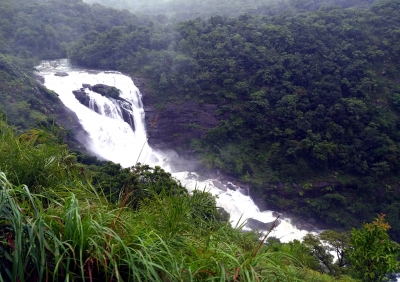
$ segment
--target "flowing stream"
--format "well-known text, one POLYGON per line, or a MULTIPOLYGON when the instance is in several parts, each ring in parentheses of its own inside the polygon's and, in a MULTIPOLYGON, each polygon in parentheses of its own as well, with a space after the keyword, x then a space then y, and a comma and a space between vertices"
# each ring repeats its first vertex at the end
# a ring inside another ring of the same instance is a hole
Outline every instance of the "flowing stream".
MULTIPOLYGON (((144 120, 144 112, 140 92, 130 77, 114 71, 97 71, 77 68, 72 66, 65 60, 44 61, 36 68, 45 80, 44 86, 58 94, 64 105, 76 113, 82 126, 89 135, 86 141, 87 149, 94 154, 120 164, 124 167, 131 166, 138 162, 161 166, 167 171, 171 171, 166 162, 167 157, 161 152, 155 151, 148 145, 144 120), (124 99, 122 102, 107 98, 86 88, 83 90, 83 84, 95 85, 102 84, 115 87, 121 90, 120 97, 124 99), (86 92, 90 100, 88 107, 78 101, 73 92, 80 89, 86 92), (121 108, 121 103, 132 114, 133 126, 124 120, 121 108)), ((197 189, 208 191, 217 197, 217 204, 225 209, 230 215, 232 226, 242 223, 247 219, 252 218, 265 223, 275 221, 273 211, 260 211, 251 198, 245 195, 241 189, 231 184, 227 186, 221 187, 221 182, 218 186, 215 179, 208 179, 200 182, 198 176, 195 172, 185 171, 174 172, 171 174, 182 183, 190 191, 197 189)), ((309 232, 305 230, 300 230, 294 226, 289 218, 283 218, 280 223, 270 235, 286 242, 301 238, 309 232)), ((247 226, 243 230, 250 230, 247 226)))

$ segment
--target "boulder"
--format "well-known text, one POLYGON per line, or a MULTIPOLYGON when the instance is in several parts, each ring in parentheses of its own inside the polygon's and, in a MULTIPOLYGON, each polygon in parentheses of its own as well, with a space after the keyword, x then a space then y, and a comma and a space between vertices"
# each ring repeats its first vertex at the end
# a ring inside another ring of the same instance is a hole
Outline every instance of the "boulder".
POLYGON ((249 187, 239 187, 239 191, 242 195, 247 196, 249 196, 250 192, 249 191, 249 187))
POLYGON ((57 72, 53 75, 62 77, 69 76, 69 74, 65 72, 57 72))
POLYGON ((72 92, 76 98, 79 102, 87 107, 89 107, 90 98, 87 93, 83 90, 79 89, 81 90, 76 90, 72 91, 72 92))
POLYGON ((101 94, 103 96, 114 98, 114 99, 118 99, 120 94, 120 90, 118 88, 111 86, 110 86, 103 84, 98 84, 91 86, 91 91, 101 94))
MULTIPOLYGON (((86 93, 84 88, 82 88, 79 90, 72 91, 78 101, 85 106, 89 108, 90 108, 90 96, 86 93)), ((100 111, 96 103, 93 104, 93 109, 91 109, 97 113, 100 113, 100 111)))

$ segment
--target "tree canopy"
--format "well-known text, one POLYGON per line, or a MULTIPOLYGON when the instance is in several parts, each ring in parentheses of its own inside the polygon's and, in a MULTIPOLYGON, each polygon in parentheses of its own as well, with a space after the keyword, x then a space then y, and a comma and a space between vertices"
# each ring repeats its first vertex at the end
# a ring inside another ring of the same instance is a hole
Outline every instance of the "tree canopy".
MULTIPOLYGON (((400 8, 400 1, 379 1, 368 8, 362 9, 337 7, 322 5, 316 12, 297 8, 296 13, 283 13, 272 16, 245 14, 235 18, 213 16, 208 19, 197 18, 175 24, 140 26, 134 25, 115 27, 99 34, 89 33, 72 45, 68 53, 72 62, 88 67, 115 68, 146 77, 160 101, 176 102, 188 100, 217 104, 220 117, 219 125, 208 131, 204 138, 191 144, 209 167, 218 168, 259 188, 260 194, 264 194, 267 205, 312 217, 316 217, 333 224, 352 225, 360 219, 369 220, 379 211, 393 214, 392 220, 397 221, 399 193, 397 186, 400 165, 399 152, 400 141, 399 128, 399 39, 400 22, 397 12, 400 8)), ((394 226, 393 230, 399 230, 400 226, 394 226)))

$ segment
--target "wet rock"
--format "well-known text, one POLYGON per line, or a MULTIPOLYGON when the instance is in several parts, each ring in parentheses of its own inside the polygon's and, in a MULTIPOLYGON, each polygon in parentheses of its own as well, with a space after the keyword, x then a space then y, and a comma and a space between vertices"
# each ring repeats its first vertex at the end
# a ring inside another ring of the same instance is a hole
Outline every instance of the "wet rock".
POLYGON ((219 181, 215 180, 213 181, 212 181, 214 186, 219 189, 223 191, 227 191, 227 187, 226 187, 219 181))
POLYGON ((226 186, 229 190, 236 191, 236 186, 231 183, 228 183, 226 186))
POLYGON ((35 80, 42 84, 46 83, 45 82, 45 78, 37 73, 34 73, 34 76, 35 80))
MULTIPOLYGON (((122 115, 124 121, 129 124, 133 131, 135 131, 135 127, 132 109, 132 104, 128 101, 122 98, 113 99, 113 98, 108 97, 114 104, 116 106, 120 108, 122 115)), ((76 90, 72 91, 78 101, 85 106, 89 108, 90 108, 90 101, 91 99, 88 93, 85 92, 85 89, 92 89, 92 86, 88 84, 82 84, 83 88, 80 88, 80 90, 76 90)), ((96 112, 96 113, 100 113, 99 107, 98 106, 95 101, 94 101, 92 110, 96 112)))
POLYGON ((118 98, 116 99, 110 98, 110 99, 116 106, 120 108, 122 115, 123 120, 127 123, 129 124, 133 131, 135 131, 135 127, 134 120, 132 104, 128 101, 122 98, 118 98))
POLYGON ((101 94, 103 96, 110 97, 115 99, 119 98, 120 92, 121 91, 117 88, 112 86, 110 86, 103 84, 98 84, 91 86, 91 91, 101 94))
POLYGON ((79 102, 87 107, 89 107, 90 98, 87 93, 83 90, 74 90, 76 91, 72 91, 72 92, 76 98, 79 102))
POLYGON ((134 120, 132 112, 127 110, 124 108, 120 108, 122 113, 123 119, 125 122, 129 124, 133 131, 135 131, 135 127, 134 120))
POLYGON ((248 187, 239 187, 239 191, 242 195, 247 196, 251 195, 250 194, 249 189, 248 187))
POLYGON ((190 180, 197 180, 198 178, 198 177, 195 173, 189 172, 186 177, 185 179, 190 180))
POLYGON ((69 76, 69 74, 65 72, 57 72, 53 75, 56 76, 64 77, 69 76))
MULTIPOLYGON (((82 88, 79 90, 72 91, 72 92, 78 101, 85 106, 90 109, 90 101, 91 100, 90 96, 86 93, 84 88, 82 88)), ((100 111, 98 106, 95 102, 93 105, 93 109, 91 109, 97 113, 100 113, 100 111)))
MULTIPOLYGON (((246 227, 250 228, 254 230, 261 230, 266 231, 270 229, 273 225, 275 221, 265 223, 261 221, 251 218, 250 218, 247 220, 246 227)), ((275 227, 279 225, 281 222, 282 221, 278 220, 275 227)))

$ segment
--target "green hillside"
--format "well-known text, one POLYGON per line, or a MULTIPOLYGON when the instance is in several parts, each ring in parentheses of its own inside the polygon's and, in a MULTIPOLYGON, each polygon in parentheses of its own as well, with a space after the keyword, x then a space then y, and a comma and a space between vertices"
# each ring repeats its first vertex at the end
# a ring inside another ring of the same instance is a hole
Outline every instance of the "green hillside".
MULTIPOLYGON (((208 19, 168 22, 164 16, 135 15, 94 4, 88 5, 79 0, 0 0, 0 110, 3 114, 0 122, 0 281, 362 281, 381 281, 387 273, 398 272, 399 246, 388 238, 400 239, 399 144, 400 75, 399 71, 400 1, 361 1, 341 1, 336 8, 331 1, 284 1, 279 5, 249 9, 256 1, 248 1, 249 7, 234 5, 227 15, 247 14, 236 17, 214 16, 208 19), (260 242, 260 234, 242 231, 241 226, 232 227, 209 193, 198 191, 191 195, 164 170, 139 164, 129 169, 73 151, 63 142, 73 140, 77 127, 72 114, 66 111, 55 93, 46 89, 36 81, 33 66, 42 59, 66 57, 84 67, 115 69, 146 78, 148 90, 157 97, 161 110, 163 104, 193 101, 218 105, 220 125, 208 131, 204 138, 188 144, 209 169, 218 169, 251 185, 253 196, 260 202, 308 218, 314 218, 348 230, 353 227, 351 234, 328 231, 286 244, 267 236, 260 242), (334 262, 329 250, 338 253, 338 261, 334 262)), ((206 10, 200 1, 196 9, 206 10)))
POLYGON ((399 109, 398 104, 400 89, 399 55, 400 1, 380 1, 366 9, 331 7, 322 7, 317 11, 298 10, 294 13, 285 13, 274 16, 261 16, 243 15, 237 18, 215 17, 185 21, 174 25, 152 25, 145 28, 135 26, 115 27, 103 33, 88 33, 70 47, 68 55, 72 61, 83 66, 118 69, 148 78, 149 85, 160 101, 179 103, 186 101, 218 104, 221 124, 207 132, 205 138, 193 141, 191 145, 209 168, 218 168, 252 185, 255 198, 262 198, 267 205, 307 217, 317 218, 334 225, 350 227, 370 219, 378 212, 385 212, 395 231, 394 236, 399 237, 399 144, 399 109))
POLYGON ((9 123, 21 129, 28 129, 38 126, 51 127, 54 122, 62 126, 71 137, 80 130, 74 114, 65 109, 55 93, 46 89, 37 82, 33 67, 43 59, 65 58, 68 45, 87 32, 92 31, 102 32, 114 26, 133 24, 147 24, 146 20, 135 16, 127 12, 122 12, 99 6, 91 7, 81 1, 56 1, 34 0, 30 1, 12 0, 1 0, 0 5, 0 12, 2 16, 0 22, 0 111, 5 114, 9 123))
MULTIPOLYGON (((233 228, 216 206, 214 197, 204 191, 196 191, 190 196, 183 187, 160 167, 152 168, 138 164, 130 169, 122 169, 118 164, 93 162, 87 157, 79 156, 80 160, 92 163, 88 165, 78 162, 77 158, 57 136, 46 131, 34 129, 18 135, 4 120, 0 121, 0 278, 3 281, 219 281, 356 281, 343 273, 358 274, 357 270, 347 270, 333 263, 330 257, 323 262, 334 269, 328 272, 319 267, 319 258, 313 255, 313 246, 296 242, 284 245, 274 241, 266 245, 260 243, 256 232, 241 232, 241 226, 233 228)), ((385 231, 383 236, 377 237, 391 244, 385 231)), ((384 274, 392 269, 374 273, 384 274)))
MULTIPOLYGON (((0 8, 7 16, 0 24, 4 83, 3 110, 12 124, 28 129, 38 122, 49 124, 51 119, 58 119, 48 101, 52 94, 34 94, 22 80, 13 81, 12 69, 31 72, 30 67, 40 59, 65 56, 66 52, 73 63, 88 67, 122 70, 147 79, 150 91, 157 96, 161 107, 164 102, 180 103, 186 101, 217 104, 220 124, 207 132, 206 137, 189 144, 209 169, 218 169, 252 185, 252 195, 262 204, 308 218, 315 218, 327 223, 348 228, 370 220, 378 213, 387 213, 394 238, 400 235, 398 174, 399 168, 398 98, 399 94, 399 16, 399 1, 380 1, 369 7, 367 2, 347 3, 354 6, 362 4, 363 8, 346 8, 314 3, 319 9, 291 4, 290 12, 278 13, 274 16, 248 14, 233 18, 215 16, 208 19, 197 19, 176 23, 160 23, 156 20, 77 1, 37 1, 28 2, 2 1, 0 8), (53 35, 46 34, 50 29, 53 35)), ((41 87, 35 84, 33 88, 40 92, 41 87)))

